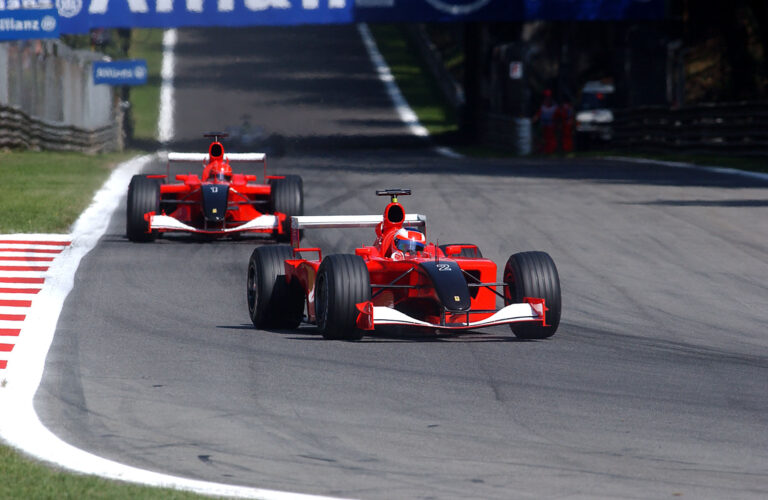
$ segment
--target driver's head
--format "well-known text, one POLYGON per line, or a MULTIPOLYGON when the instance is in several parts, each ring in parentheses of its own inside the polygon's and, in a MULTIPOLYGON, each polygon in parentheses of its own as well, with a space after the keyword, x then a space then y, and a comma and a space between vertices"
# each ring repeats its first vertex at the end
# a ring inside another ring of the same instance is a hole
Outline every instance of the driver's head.
POLYGON ((232 176, 232 170, 230 166, 226 163, 221 162, 211 168, 209 176, 209 180, 220 182, 227 182, 231 180, 232 176))
POLYGON ((424 250, 426 243, 426 239, 423 233, 413 228, 403 228, 398 230, 394 238, 394 244, 397 249, 405 253, 420 252, 424 250))

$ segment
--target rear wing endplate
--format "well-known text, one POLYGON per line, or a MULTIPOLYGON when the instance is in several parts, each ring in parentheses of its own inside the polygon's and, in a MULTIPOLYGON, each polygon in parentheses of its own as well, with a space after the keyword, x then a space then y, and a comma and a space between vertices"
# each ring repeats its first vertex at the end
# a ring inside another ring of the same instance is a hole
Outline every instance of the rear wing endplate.
MULTIPOLYGON (((300 240, 300 230, 304 229, 325 228, 362 228, 375 227, 383 222, 383 215, 346 215, 342 216, 291 216, 291 242, 294 247, 298 247, 300 240)), ((405 226, 411 226, 426 229, 426 216, 421 214, 406 214, 403 224, 405 226)))

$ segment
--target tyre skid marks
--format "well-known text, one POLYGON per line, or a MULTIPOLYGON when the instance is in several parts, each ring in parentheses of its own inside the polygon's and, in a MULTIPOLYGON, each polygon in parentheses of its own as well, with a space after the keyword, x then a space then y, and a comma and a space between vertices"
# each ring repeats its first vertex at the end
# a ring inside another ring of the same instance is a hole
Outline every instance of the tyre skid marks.
POLYGON ((54 261, 71 243, 64 235, 1 235, 0 240, 0 370, 6 370, 12 359, 14 349, 18 343, 32 338, 32 332, 24 332, 24 323, 27 318, 26 312, 31 308, 35 297, 42 291, 45 283, 45 274, 54 261))

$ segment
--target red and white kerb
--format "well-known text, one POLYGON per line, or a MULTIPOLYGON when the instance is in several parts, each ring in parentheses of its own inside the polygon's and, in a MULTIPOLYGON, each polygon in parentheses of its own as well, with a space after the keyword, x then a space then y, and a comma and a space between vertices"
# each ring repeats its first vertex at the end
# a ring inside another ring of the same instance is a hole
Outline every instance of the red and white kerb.
POLYGON ((71 242, 67 240, 48 238, 40 240, 34 239, 24 239, 26 235, 0 235, 0 370, 5 370, 11 360, 14 348, 22 335, 32 333, 24 332, 24 322, 35 298, 44 285, 47 273, 52 262, 71 242))

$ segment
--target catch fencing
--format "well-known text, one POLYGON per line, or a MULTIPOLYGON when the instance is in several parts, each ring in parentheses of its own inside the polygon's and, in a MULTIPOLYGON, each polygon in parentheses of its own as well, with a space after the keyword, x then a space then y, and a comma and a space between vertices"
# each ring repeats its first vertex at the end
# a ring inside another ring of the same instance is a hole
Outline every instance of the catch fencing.
POLYGON ((92 62, 103 59, 103 55, 83 50, 73 50, 57 40, 28 40, 0 43, 0 147, 23 147, 36 149, 67 150, 94 152, 121 150, 123 146, 122 113, 114 98, 112 87, 105 85, 93 85, 92 62))
POLYGON ((691 151, 714 152, 747 156, 768 156, 768 102, 740 102, 739 103, 705 104, 684 107, 677 109, 660 106, 653 106, 614 111, 614 138, 612 145, 623 148, 665 151, 691 151))

